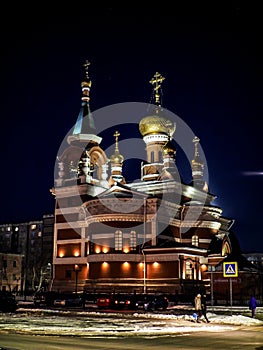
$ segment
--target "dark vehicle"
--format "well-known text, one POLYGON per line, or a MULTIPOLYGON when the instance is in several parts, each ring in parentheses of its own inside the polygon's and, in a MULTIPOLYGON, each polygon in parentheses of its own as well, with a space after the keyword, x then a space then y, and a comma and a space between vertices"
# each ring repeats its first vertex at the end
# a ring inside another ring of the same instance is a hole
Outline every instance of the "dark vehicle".
POLYGON ((135 309, 135 305, 136 303, 135 298, 133 295, 121 294, 117 294, 112 297, 112 307, 115 309, 135 309))
POLYGON ((166 310, 168 306, 169 302, 168 298, 166 296, 160 295, 144 295, 142 296, 138 296, 136 303, 136 309, 141 309, 147 311, 162 310, 166 310))
POLYGON ((125 294, 105 294, 97 298, 97 307, 101 309, 129 309, 134 309, 135 307, 135 300, 133 295, 125 294))
POLYGON ((112 295, 104 294, 106 295, 101 295, 97 298, 97 302, 96 303, 98 308, 101 309, 110 308, 112 304, 112 295))
POLYGON ((0 291, 0 311, 3 312, 14 312, 17 310, 18 306, 18 305, 17 301, 15 297, 11 292, 5 291, 0 291))
POLYGON ((59 306, 68 307, 66 306, 73 307, 83 307, 83 299, 82 294, 74 293, 58 293, 54 301, 53 305, 55 306, 59 306))
POLYGON ((57 292, 49 291, 39 291, 34 294, 33 299, 34 305, 38 307, 43 306, 52 306, 54 305, 54 301, 56 298, 58 294, 57 292))

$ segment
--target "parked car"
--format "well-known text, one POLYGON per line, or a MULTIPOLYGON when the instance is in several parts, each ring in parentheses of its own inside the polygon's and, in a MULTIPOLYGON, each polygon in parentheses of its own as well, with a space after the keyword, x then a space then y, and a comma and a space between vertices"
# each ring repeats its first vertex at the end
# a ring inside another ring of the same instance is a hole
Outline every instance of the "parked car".
POLYGON ((112 296, 112 305, 114 309, 135 309, 135 304, 136 302, 135 297, 134 295, 126 294, 117 294, 112 296))
POLYGON ((101 309, 107 309, 105 308, 114 309, 134 309, 135 307, 135 300, 133 295, 125 294, 105 294, 97 298, 97 307, 101 309))
POLYGON ((162 295, 151 295, 150 294, 146 295, 138 296, 137 299, 136 304, 135 302, 136 309, 141 309, 147 311, 162 310, 166 310, 168 306, 169 302, 168 298, 166 296, 162 295))
POLYGON ((14 312, 17 310, 18 306, 18 305, 17 301, 15 297, 11 292, 5 291, 0 291, 0 311, 3 312, 14 312))
POLYGON ((34 305, 38 307, 43 306, 52 306, 54 305, 54 301, 59 293, 52 291, 39 291, 34 294, 33 299, 34 305))
POLYGON ((104 294, 106 295, 101 295, 97 298, 97 302, 96 303, 98 308, 101 309, 110 308, 112 305, 112 295, 108 294, 104 294))
POLYGON ((59 306, 68 307, 66 306, 75 307, 83 307, 83 301, 82 294, 74 293, 58 293, 54 301, 53 305, 55 306, 59 306))

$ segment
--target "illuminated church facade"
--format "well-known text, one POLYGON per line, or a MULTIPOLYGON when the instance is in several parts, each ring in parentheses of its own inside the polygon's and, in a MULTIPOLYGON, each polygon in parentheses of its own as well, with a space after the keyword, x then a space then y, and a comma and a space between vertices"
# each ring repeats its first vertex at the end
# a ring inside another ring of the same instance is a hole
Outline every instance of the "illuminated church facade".
POLYGON ((85 65, 85 77, 81 85, 82 90, 81 107, 75 126, 67 138, 67 146, 58 154, 54 188, 51 190, 55 200, 53 275, 52 290, 64 291, 151 293, 166 293, 187 294, 201 288, 210 289, 210 274, 232 250, 231 241, 229 235, 233 220, 222 216, 222 209, 214 205, 215 196, 209 192, 208 185, 204 178, 204 163, 199 151, 199 140, 196 135, 192 140, 192 157, 191 161, 192 181, 188 184, 182 182, 176 166, 176 147, 172 137, 176 140, 176 124, 165 116, 161 103, 161 89, 163 78, 160 73, 155 74, 150 82, 153 86, 154 102, 152 110, 140 119, 138 126, 142 138, 145 143, 146 161, 141 163, 141 179, 128 184, 123 175, 123 165, 124 159, 119 144, 120 134, 118 130, 111 136, 115 144, 114 152, 108 156, 100 145, 102 138, 96 134, 95 123, 90 108, 90 98, 91 82, 89 75, 89 62, 85 65))

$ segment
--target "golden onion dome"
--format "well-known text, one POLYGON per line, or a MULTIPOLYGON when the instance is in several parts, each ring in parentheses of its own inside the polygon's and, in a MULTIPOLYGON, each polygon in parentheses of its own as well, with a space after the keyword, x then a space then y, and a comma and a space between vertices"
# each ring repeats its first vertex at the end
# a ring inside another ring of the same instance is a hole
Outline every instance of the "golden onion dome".
POLYGON ((123 162, 124 158, 120 153, 115 151, 115 153, 111 155, 110 159, 111 163, 117 164, 121 164, 123 162))
POLYGON ((191 161, 192 166, 204 166, 204 162, 202 160, 200 156, 197 157, 191 161))
POLYGON ((143 137, 150 134, 167 134, 165 135, 171 136, 174 134, 176 127, 175 123, 172 122, 168 119, 164 117, 157 114, 155 115, 150 115, 145 117, 140 121, 139 126, 139 130, 140 132, 143 137))

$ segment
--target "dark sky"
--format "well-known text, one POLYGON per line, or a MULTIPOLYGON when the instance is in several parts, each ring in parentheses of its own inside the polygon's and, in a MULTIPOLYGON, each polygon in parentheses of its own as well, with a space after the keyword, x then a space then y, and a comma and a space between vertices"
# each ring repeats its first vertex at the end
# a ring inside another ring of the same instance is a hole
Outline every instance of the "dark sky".
POLYGON ((263 176, 257 172, 263 172, 262 155, 263 148, 262 125, 262 22, 259 9, 256 5, 242 5, 239 1, 215 2, 209 6, 201 2, 185 2, 185 8, 163 9, 158 6, 146 9, 133 8, 126 4, 124 9, 110 7, 91 9, 87 2, 85 6, 59 9, 47 8, 40 4, 38 8, 12 7, 1 11, 1 131, 1 202, 0 223, 7 223, 39 219, 44 214, 53 213, 54 199, 48 190, 53 186, 53 171, 58 149, 64 137, 76 120, 81 104, 81 82, 84 77, 83 64, 87 58, 91 62, 90 75, 93 83, 91 93, 91 109, 95 111, 108 105, 126 102, 138 102, 149 103, 152 90, 149 81, 155 72, 159 72, 166 78, 162 86, 164 107, 176 114, 187 124, 200 139, 209 169, 209 190, 218 197, 214 204, 223 208, 223 215, 235 220, 232 230, 237 235, 243 252, 263 252, 262 226, 261 221, 262 214, 263 176))

